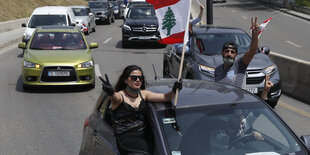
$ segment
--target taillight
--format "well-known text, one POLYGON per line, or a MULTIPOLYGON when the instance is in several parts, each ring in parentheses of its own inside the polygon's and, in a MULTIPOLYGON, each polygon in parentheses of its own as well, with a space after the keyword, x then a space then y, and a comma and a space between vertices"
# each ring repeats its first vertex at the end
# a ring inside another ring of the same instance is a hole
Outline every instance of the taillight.
POLYGON ((83 131, 89 124, 89 118, 87 117, 84 122, 83 131))

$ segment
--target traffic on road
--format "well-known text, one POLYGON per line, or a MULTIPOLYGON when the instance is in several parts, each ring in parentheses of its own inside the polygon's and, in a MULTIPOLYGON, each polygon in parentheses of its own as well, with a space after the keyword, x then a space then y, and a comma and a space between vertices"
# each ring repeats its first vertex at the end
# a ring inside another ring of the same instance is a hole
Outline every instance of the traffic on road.
MULTIPOLYGON (((281 50, 281 44, 266 41, 274 38, 266 34, 276 31, 271 22, 259 38, 259 45, 251 62, 245 70, 245 88, 214 81, 215 68, 226 62, 221 53, 228 49, 231 54, 237 48, 236 59, 242 57, 252 45, 251 41, 253 34, 248 26, 251 22, 254 30, 256 23, 262 23, 267 16, 265 12, 258 12, 248 9, 243 10, 237 7, 244 4, 234 1, 214 1, 214 21, 218 26, 206 26, 204 18, 197 26, 193 26, 187 49, 182 43, 160 44, 161 37, 158 30, 162 27, 155 14, 158 10, 150 4, 132 4, 124 14, 119 8, 125 4, 119 2, 89 1, 89 6, 68 6, 74 14, 64 18, 68 25, 57 24, 40 24, 32 27, 30 22, 22 26, 33 29, 30 34, 27 29, 21 40, 12 46, 0 50, 0 62, 4 67, 0 68, 1 75, 0 84, 3 89, 0 94, 2 106, 1 110, 0 143, 0 154, 131 154, 256 154, 310 154, 310 106, 285 94, 281 89, 283 84, 278 65, 269 55, 275 50, 281 50), (137 68, 125 73, 124 68, 131 65, 141 67, 143 71, 137 68), (266 96, 262 97, 267 81, 271 84, 266 96), (223 46, 229 41, 236 43, 237 47, 223 46), (254 22, 250 17, 259 17, 254 22), (238 10, 233 15, 230 10, 238 10), (83 11, 83 18, 78 18, 83 11), (180 77, 180 67, 183 71, 180 77)), ((194 18, 201 2, 192 1, 191 13, 194 18)), ((169 20, 178 22, 176 16, 172 16, 173 8, 165 15, 166 24, 169 20)), ((227 78, 231 77, 234 72, 228 72, 227 78)), ((235 71, 237 81, 240 72, 235 71)), ((41 23, 36 20, 31 18, 30 21, 41 23)), ((44 19, 43 15, 35 15, 44 19)))

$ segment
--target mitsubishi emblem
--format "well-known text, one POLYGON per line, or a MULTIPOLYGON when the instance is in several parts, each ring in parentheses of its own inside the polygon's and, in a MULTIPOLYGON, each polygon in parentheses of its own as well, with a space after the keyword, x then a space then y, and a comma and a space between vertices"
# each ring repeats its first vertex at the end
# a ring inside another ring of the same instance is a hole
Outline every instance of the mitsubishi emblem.
POLYGON ((61 70, 61 69, 58 65, 57 70, 61 70))

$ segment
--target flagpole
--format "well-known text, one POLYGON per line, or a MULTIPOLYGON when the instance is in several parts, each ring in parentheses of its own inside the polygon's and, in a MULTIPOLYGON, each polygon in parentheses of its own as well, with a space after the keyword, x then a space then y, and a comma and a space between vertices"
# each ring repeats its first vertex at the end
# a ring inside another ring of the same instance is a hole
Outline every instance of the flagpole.
MULTIPOLYGON (((188 41, 188 37, 189 39, 188 34, 189 22, 190 14, 191 4, 191 0, 190 0, 189 5, 188 15, 187 20, 185 31, 184 33, 183 44, 181 59, 179 69, 178 79, 176 80, 180 81, 182 73, 183 67, 184 58, 186 45, 188 41)), ((178 99, 179 89, 177 89, 175 95, 174 106, 178 105, 177 104, 178 99)))

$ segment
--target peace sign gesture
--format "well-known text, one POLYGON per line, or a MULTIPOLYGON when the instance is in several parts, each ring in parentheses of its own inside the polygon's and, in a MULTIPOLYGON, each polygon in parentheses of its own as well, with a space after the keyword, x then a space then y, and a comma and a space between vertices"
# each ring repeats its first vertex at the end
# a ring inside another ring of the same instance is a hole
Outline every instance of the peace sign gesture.
POLYGON ((99 78, 102 82, 102 90, 103 90, 110 96, 112 96, 114 94, 114 90, 113 87, 109 81, 109 79, 107 75, 108 74, 105 74, 106 80, 104 80, 100 75, 99 78))
POLYGON ((253 16, 251 19, 251 23, 252 37, 253 39, 253 35, 259 36, 258 35, 259 29, 259 25, 257 23, 257 17, 255 17, 254 23, 253 20, 253 16))

